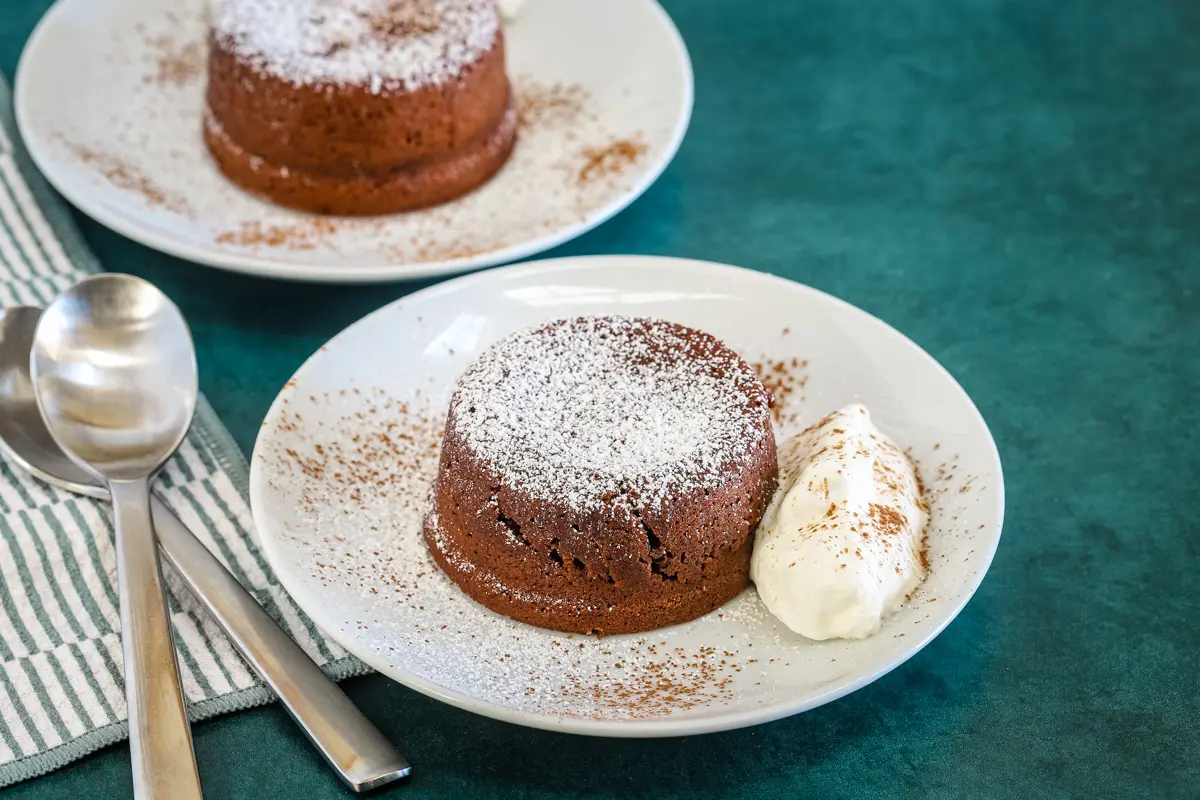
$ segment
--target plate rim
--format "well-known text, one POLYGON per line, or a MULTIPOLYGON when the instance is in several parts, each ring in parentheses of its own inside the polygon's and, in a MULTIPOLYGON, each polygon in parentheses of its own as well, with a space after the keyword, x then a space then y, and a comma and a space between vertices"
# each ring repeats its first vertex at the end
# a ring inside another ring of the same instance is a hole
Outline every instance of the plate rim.
POLYGON ((64 177, 70 167, 55 156, 36 126, 32 124, 28 85, 29 65, 43 44, 49 24, 72 3, 87 0, 55 0, 35 25, 19 56, 13 83, 13 108, 16 125, 26 151, 45 179, 78 210, 108 228, 144 246, 190 262, 230 272, 283 281, 338 284, 379 284, 458 274, 523 260, 571 241, 605 223, 634 203, 656 182, 674 160, 688 131, 694 110, 695 78, 689 51, 677 26, 658 0, 642 0, 657 17, 671 43, 683 80, 682 107, 664 149, 627 191, 581 220, 523 243, 475 255, 413 264, 340 266, 290 263, 286 260, 224 252, 179 242, 168 234, 138 223, 137 218, 113 210, 87 190, 71 191, 71 181, 64 177))
POLYGON ((985 434, 996 476, 993 490, 997 492, 998 513, 981 568, 967 581, 968 589, 943 619, 897 658, 876 669, 803 700, 692 719, 602 720, 542 714, 499 706, 441 686, 408 671, 397 670, 328 619, 319 606, 313 611, 303 605, 291 585, 299 581, 279 567, 283 562, 273 541, 260 532, 266 530, 257 498, 265 489, 259 456, 273 429, 264 423, 280 413, 287 386, 282 387, 266 413, 250 458, 249 503, 260 547, 284 589, 319 628, 349 652, 382 675, 424 695, 472 713, 526 727, 582 735, 621 738, 654 738, 709 733, 748 727, 788 717, 826 704, 867 686, 913 658, 953 622, 977 592, 993 562, 1002 535, 1005 512, 1005 489, 1002 464, 990 427, 967 392, 944 366, 902 332, 865 310, 811 286, 772 274, 717 262, 663 256, 630 254, 581 256, 543 259, 463 276, 417 291, 384 305, 347 326, 310 355, 294 372, 289 384, 339 338, 378 315, 389 313, 414 298, 426 299, 460 290, 471 283, 514 279, 637 263, 641 267, 722 273, 731 271, 742 278, 787 285, 857 314, 901 338, 940 371, 967 404, 985 434))

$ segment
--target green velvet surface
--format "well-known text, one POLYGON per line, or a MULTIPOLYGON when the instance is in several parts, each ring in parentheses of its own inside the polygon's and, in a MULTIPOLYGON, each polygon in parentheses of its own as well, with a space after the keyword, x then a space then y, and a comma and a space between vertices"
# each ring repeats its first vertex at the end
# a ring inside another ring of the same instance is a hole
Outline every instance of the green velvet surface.
MULTIPOLYGON (((1200 791, 1200 631, 1200 502, 1200 413, 1200 6, 1193 0, 804 0, 674 0, 666 3, 690 47, 696 70, 696 115, 678 158, 652 190, 616 219, 550 255, 639 252, 711 259, 771 271, 831 292, 885 319, 922 345, 959 379, 990 423, 1004 461, 1009 496, 1005 531, 992 571, 962 615, 929 648, 877 683, 827 707, 754 729, 683 739, 652 741, 593 740, 526 730, 448 708, 377 676, 349 681, 348 692, 405 750, 416 768, 412 781, 380 794, 402 798, 616 796, 647 793, 665 797, 1195 797, 1200 791)), ((181 304, 196 333, 204 392, 247 452, 276 391, 311 352, 350 321, 424 284, 336 289, 269 282, 221 273, 162 256, 81 219, 87 238, 107 268, 145 275, 181 304)), ((343 797, 345 792, 277 706, 201 723, 194 731, 207 798, 343 797)), ((120 745, 5 793, 14 798, 128 797, 129 755, 120 745)), ((5 0, 0 15, 0 67, 11 77, 21 46, 48 0, 5 0)))

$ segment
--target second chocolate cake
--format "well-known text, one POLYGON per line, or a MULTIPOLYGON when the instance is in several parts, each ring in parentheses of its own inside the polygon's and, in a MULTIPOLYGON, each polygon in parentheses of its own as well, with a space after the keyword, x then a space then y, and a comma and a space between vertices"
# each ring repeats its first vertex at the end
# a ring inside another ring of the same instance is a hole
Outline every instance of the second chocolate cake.
POLYGON ((494 0, 213 0, 204 138, 219 170, 235 184, 274 203, 309 212, 344 215, 377 215, 417 209, 453 200, 489 180, 508 159, 517 137, 517 110, 506 72, 504 37, 494 0))
POLYGON ((691 620, 730 600, 747 586, 753 534, 777 481, 777 465, 768 394, 750 366, 712 335, 666 321, 616 317, 586 317, 555 322, 511 335, 485 352, 462 376, 451 401, 432 509, 425 522, 425 540, 438 564, 473 600, 517 620, 562 631, 609 634, 642 631, 691 620))

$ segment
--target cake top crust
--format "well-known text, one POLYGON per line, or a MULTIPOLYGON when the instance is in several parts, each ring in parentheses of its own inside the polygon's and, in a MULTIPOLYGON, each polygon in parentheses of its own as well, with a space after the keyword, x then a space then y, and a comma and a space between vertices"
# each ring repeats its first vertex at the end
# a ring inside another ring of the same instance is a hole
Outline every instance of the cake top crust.
POLYGON ((300 85, 361 86, 374 93, 437 86, 455 78, 494 47, 500 28, 500 19, 494 0, 213 0, 211 23, 214 43, 240 57, 262 73, 300 85))
POLYGON ((462 375, 450 404, 449 430, 513 488, 582 512, 604 507, 657 508, 681 495, 717 487, 748 462, 764 435, 771 436, 769 396, 751 367, 729 348, 707 333, 661 320, 608 316, 561 320, 512 334, 485 351, 462 375))

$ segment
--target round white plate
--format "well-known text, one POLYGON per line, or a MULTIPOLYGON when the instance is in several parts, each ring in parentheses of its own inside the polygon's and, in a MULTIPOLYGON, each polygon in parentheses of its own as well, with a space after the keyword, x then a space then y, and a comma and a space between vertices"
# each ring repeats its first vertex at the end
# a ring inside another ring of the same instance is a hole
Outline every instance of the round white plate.
POLYGON ((524 258, 572 239, 619 212, 649 187, 674 156, 690 119, 693 91, 691 67, 683 41, 667 15, 654 0, 530 0, 506 30, 508 66, 523 112, 519 142, 507 166, 480 190, 436 209, 365 220, 313 217, 258 201, 227 182, 211 162, 201 138, 206 49, 206 0, 58 0, 31 35, 16 72, 15 107, 18 124, 33 159, 54 186, 85 213, 134 240, 176 256, 236 271, 287 279, 338 282, 369 282, 448 274, 524 258))
POLYGON ((545 261, 466 276, 414 294, 368 316, 331 340, 296 373, 270 409, 255 447, 249 483, 253 515, 269 561, 298 604, 339 643, 382 673, 442 701, 498 719, 547 729, 608 736, 663 736, 705 732, 755 724, 819 706, 868 684, 914 655, 951 621, 976 590, 988 567, 1000 537, 1004 504, 1001 467, 990 431, 967 395, 929 355, 884 323, 834 297, 770 275, 704 262, 646 257, 594 257, 545 261), (436 466, 439 423, 458 375, 482 349, 514 330, 569 315, 614 313, 659 317, 707 330, 723 339, 750 361, 766 364, 773 384, 787 383, 778 434, 785 437, 846 403, 865 402, 877 423, 919 462, 931 496, 930 574, 913 599, 867 641, 814 642, 787 631, 764 609, 752 588, 719 610, 690 623, 637 635, 571 636, 514 622, 472 602, 432 563, 419 526, 436 466))

